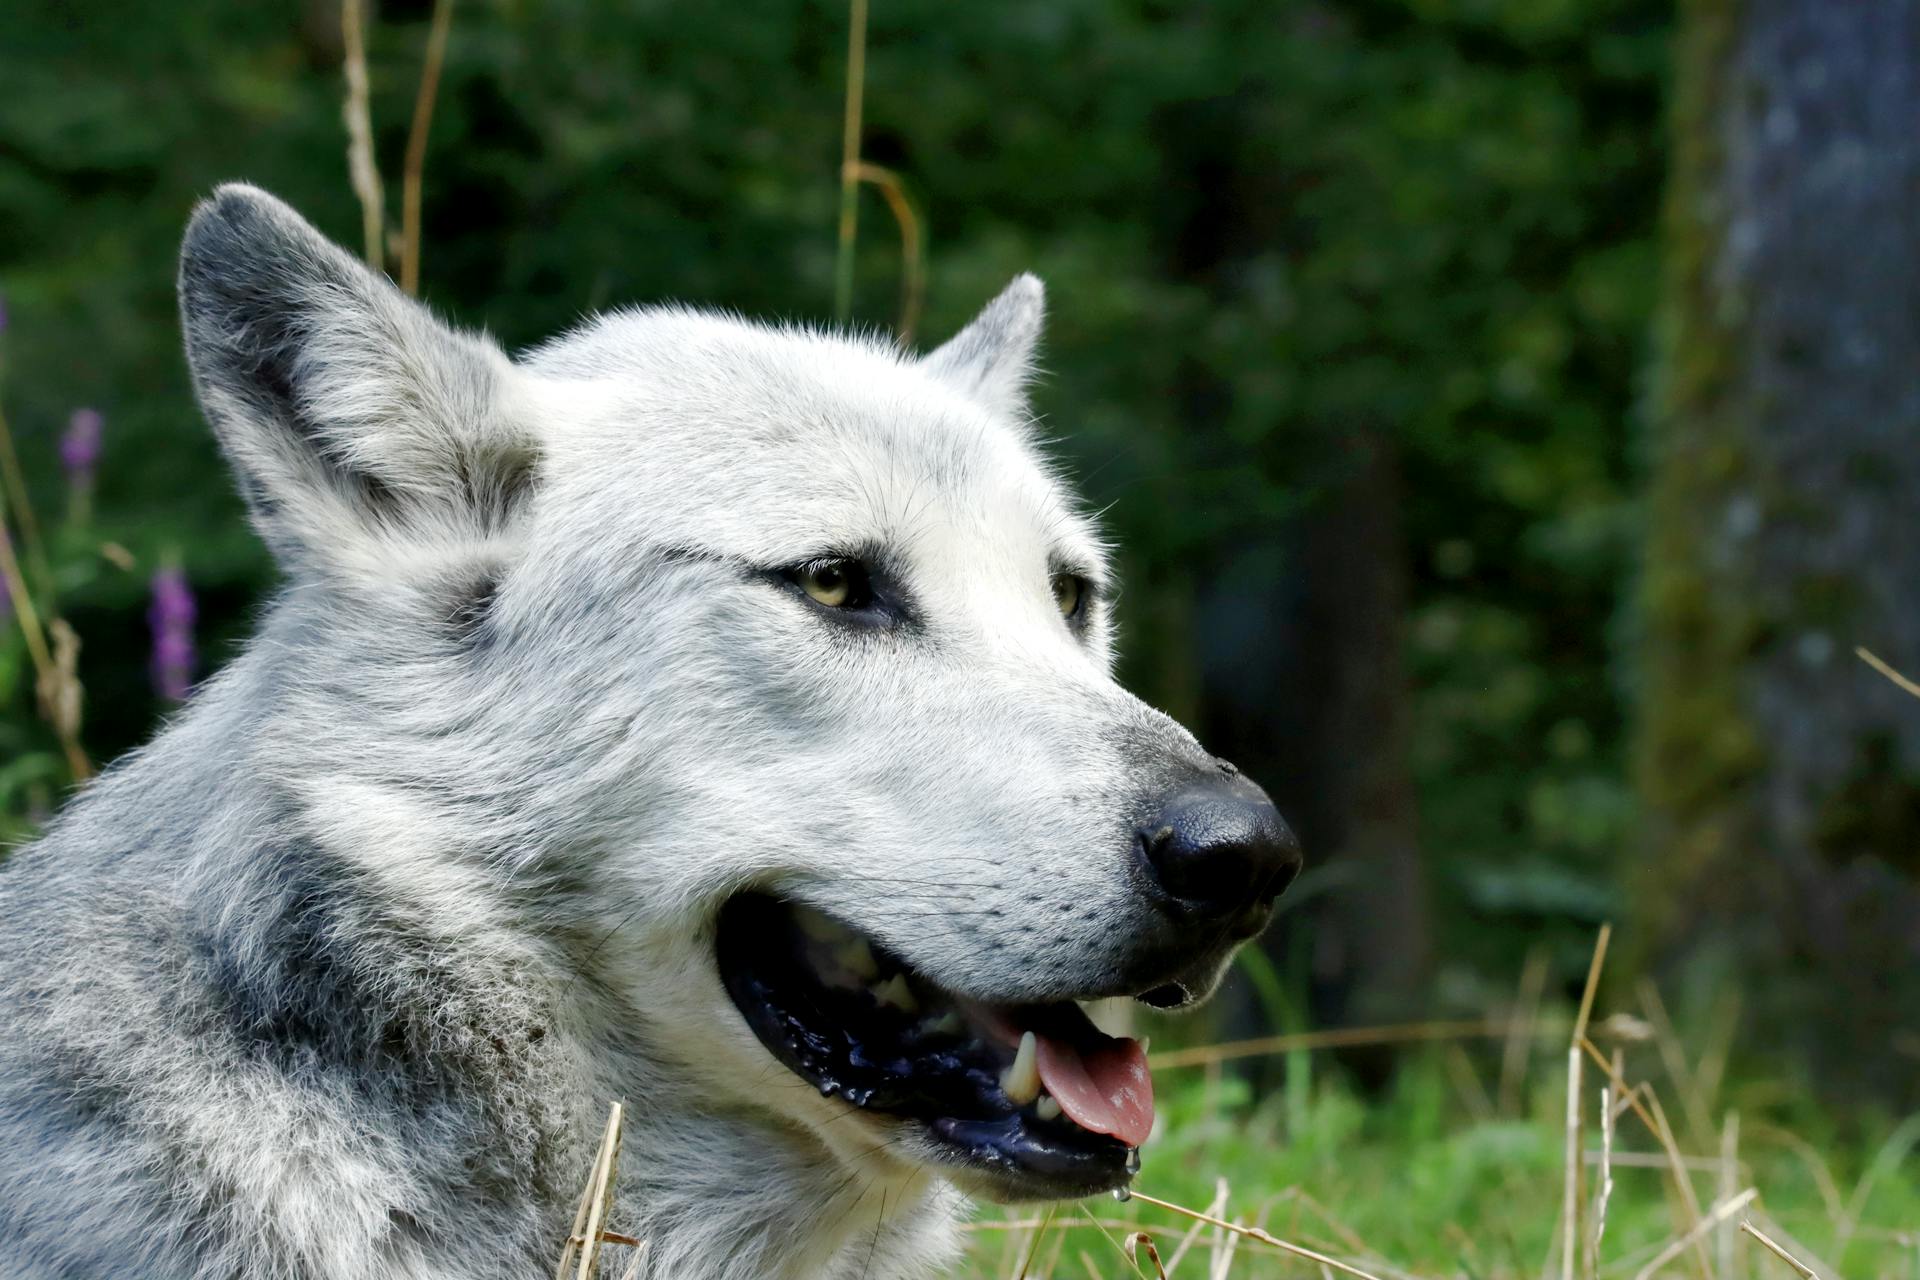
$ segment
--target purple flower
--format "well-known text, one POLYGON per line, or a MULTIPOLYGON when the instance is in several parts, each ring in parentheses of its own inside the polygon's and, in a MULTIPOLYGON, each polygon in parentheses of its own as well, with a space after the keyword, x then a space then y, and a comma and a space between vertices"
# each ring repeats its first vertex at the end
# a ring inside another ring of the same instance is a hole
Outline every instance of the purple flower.
POLYGON ((99 411, 91 408, 82 408, 74 410, 60 444, 60 458, 70 478, 75 483, 90 483, 101 451, 103 416, 99 411))
POLYGON ((196 661, 194 642, 195 600, 184 571, 175 565, 159 569, 151 581, 151 599, 148 618, 152 638, 151 673, 154 689, 161 698, 183 702, 189 694, 196 661))

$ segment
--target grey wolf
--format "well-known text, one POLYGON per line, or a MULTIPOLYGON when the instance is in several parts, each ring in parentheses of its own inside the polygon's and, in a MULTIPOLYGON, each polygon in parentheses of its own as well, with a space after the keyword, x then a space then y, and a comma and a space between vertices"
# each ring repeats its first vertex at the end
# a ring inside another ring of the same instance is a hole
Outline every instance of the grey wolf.
POLYGON ((952 1257, 960 1197, 1061 1198, 1121 1186, 1153 1119, 1141 1047, 1096 1031, 1075 1002, 1126 995, 1171 1008, 1206 996, 1234 949, 1263 926, 1300 855, 1263 792, 1112 681, 1111 569, 1097 532, 1042 457, 1024 397, 1044 305, 1038 281, 1020 278, 949 343, 919 358, 880 342, 662 306, 607 315, 520 357, 442 324, 262 191, 229 185, 193 214, 178 274, 185 343, 199 399, 285 581, 251 642, 151 744, 102 776, 0 874, 0 1275, 339 1280, 537 1276, 553 1265, 610 1099, 627 1103, 626 1155, 612 1226, 650 1241, 651 1274, 678 1279, 921 1276, 952 1257))

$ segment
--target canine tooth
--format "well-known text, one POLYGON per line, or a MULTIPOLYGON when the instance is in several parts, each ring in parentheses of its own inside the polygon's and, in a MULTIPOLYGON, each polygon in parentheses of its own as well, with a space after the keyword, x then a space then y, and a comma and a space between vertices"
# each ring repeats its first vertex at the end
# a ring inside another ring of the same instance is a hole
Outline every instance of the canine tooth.
POLYGON ((878 966, 865 939, 855 937, 834 948, 832 955, 835 961, 843 970, 864 981, 870 981, 878 976, 878 966))
POLYGON ((836 949, 824 948, 822 944, 816 944, 808 951, 814 970, 819 978, 829 986, 845 989, 856 989, 864 985, 865 979, 860 975, 847 970, 836 949))
POLYGON ((869 990, 879 1004, 896 1008, 902 1012, 910 1014, 917 1012, 918 1004, 903 974, 897 973, 885 981, 872 985, 869 990))
POLYGON ((1040 1119, 1049 1121, 1058 1119, 1062 1114, 1062 1109, 1058 1101, 1049 1094, 1043 1092, 1039 1096, 1035 1105, 1036 1114, 1040 1119))
POLYGON ((1032 1031, 1023 1032, 1014 1061, 1001 1075, 1000 1082, 1006 1097, 1017 1105, 1024 1105, 1035 1100, 1040 1093, 1040 1082, 1037 1064, 1037 1039, 1032 1031))

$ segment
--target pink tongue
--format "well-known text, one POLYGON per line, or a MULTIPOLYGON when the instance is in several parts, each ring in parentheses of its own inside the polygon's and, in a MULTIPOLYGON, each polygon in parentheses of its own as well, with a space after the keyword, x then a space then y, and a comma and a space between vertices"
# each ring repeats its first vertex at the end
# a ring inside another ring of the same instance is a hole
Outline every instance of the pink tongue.
POLYGON ((1153 1089, 1146 1058, 1138 1040, 1113 1038, 1097 1049, 1082 1053, 1071 1046, 1036 1035, 1038 1075, 1047 1091, 1059 1104, 1064 1114, 1083 1129, 1113 1136, 1131 1148, 1139 1148, 1150 1134, 1154 1116, 1153 1089))

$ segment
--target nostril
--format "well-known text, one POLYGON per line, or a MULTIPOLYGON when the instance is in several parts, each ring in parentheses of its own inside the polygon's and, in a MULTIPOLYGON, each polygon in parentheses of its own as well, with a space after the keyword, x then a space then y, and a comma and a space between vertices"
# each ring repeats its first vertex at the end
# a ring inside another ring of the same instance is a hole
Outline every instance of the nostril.
POLYGON ((1194 1001, 1192 992, 1182 983, 1176 981, 1163 984, 1144 993, 1138 997, 1140 1001, 1152 1007, 1165 1010, 1180 1008, 1194 1001))

